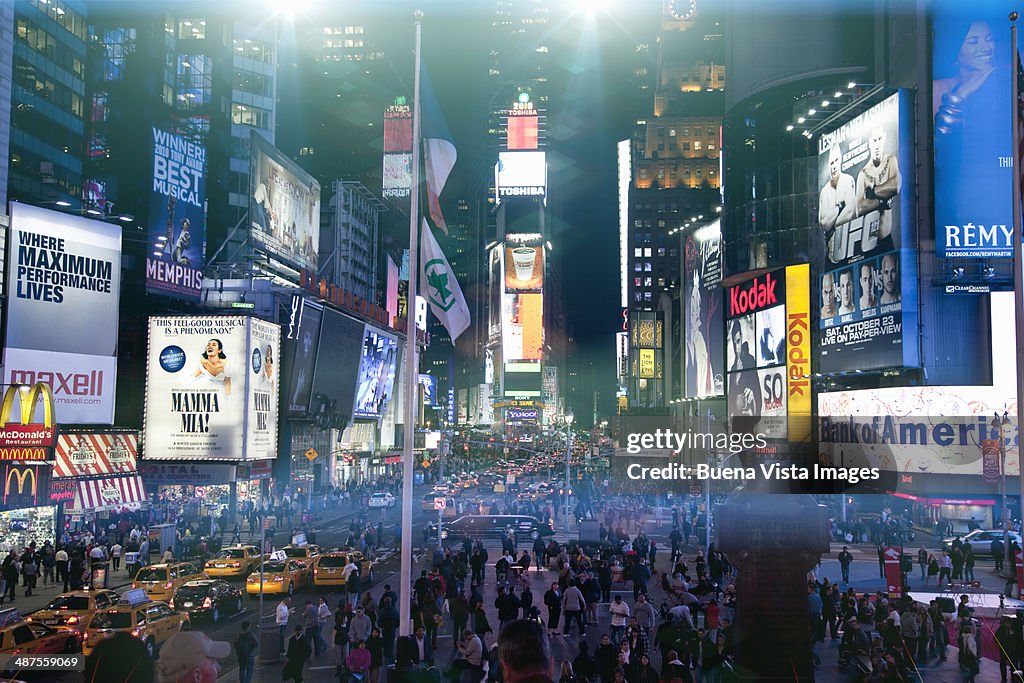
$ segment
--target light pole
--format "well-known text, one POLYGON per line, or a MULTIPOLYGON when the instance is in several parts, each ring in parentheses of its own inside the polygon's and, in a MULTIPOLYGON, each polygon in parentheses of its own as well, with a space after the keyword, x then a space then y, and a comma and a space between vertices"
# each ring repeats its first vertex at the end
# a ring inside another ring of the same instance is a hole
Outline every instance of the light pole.
POLYGON ((1011 425, 1006 410, 1001 418, 996 411, 990 426, 999 431, 999 445, 1001 460, 1000 481, 1004 553, 1004 575, 1012 576, 1011 552, 1009 538, 1010 518, 1008 509, 1007 490, 1006 465, 1005 428, 1011 425))
POLYGON ((566 458, 565 481, 564 497, 565 505, 565 516, 566 532, 568 535, 570 526, 569 519, 570 475, 571 448, 570 444, 571 436, 571 426, 574 419, 574 414, 570 411, 565 414, 564 418, 566 425, 566 458))

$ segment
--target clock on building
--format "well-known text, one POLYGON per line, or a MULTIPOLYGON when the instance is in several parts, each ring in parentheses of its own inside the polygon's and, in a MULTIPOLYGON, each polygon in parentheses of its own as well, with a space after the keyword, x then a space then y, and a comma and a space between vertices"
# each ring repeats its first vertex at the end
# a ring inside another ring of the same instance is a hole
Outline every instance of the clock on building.
POLYGON ((677 20, 686 21, 693 18, 697 11, 697 4, 696 0, 668 0, 668 4, 667 11, 670 16, 677 20))

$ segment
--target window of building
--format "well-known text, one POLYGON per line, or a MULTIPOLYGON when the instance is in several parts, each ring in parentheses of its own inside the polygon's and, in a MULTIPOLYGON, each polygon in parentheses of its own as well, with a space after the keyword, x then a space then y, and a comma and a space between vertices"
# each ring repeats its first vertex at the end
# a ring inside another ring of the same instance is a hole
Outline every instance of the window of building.
POLYGON ((672 137, 676 137, 676 130, 675 128, 671 128, 670 130, 669 128, 669 136, 672 137))
POLYGON ((635 277, 634 280, 634 286, 636 287, 640 287, 641 285, 641 277, 635 277))
POLYGON ((665 144, 663 143, 658 143, 658 151, 664 151, 665 149, 665 144))
POLYGON ((636 291, 634 297, 635 297, 635 301, 638 302, 642 301, 642 293, 638 291, 636 291))
POLYGON ((259 96, 268 97, 272 96, 272 82, 271 77, 265 75, 239 69, 235 68, 233 74, 233 89, 259 96))
POLYGON ((690 151, 690 145, 689 141, 683 141, 682 144, 682 149, 686 151, 690 151))
POLYGON ((635 248, 634 251, 634 257, 638 257, 636 258, 642 257, 642 248, 635 248))
POLYGON ((644 265, 644 272, 652 272, 652 266, 651 262, 645 262, 644 265))
POLYGON ((644 300, 647 301, 652 301, 652 292, 645 292, 644 295, 644 300))
POLYGON ((635 272, 642 272, 642 264, 641 262, 637 262, 634 264, 634 268, 635 272))
POLYGON ((232 122, 241 125, 247 125, 262 129, 269 130, 272 120, 271 111, 260 108, 234 103, 232 106, 232 122))
POLYGON ((699 140, 695 140, 693 144, 694 146, 694 151, 701 151, 702 147, 702 142, 699 140))
POLYGON ((179 21, 177 35, 178 39, 205 39, 206 35, 206 21, 196 18, 179 21))
POLYGON ((274 63, 274 51, 271 44, 263 41, 246 38, 242 39, 236 38, 233 41, 234 52, 235 56, 240 58, 249 59, 268 64, 274 63))
POLYGON ((658 226, 659 228, 663 228, 666 227, 666 221, 662 219, 658 220, 658 226))
POLYGON ((659 249, 658 247, 658 256, 663 258, 666 254, 666 250, 664 247, 660 247, 659 249))
POLYGON ((212 99, 212 61, 206 54, 183 54, 178 56, 177 72, 177 108, 187 111, 206 106, 212 99))
POLYGON ((648 247, 644 249, 644 257, 649 258, 652 256, 652 248, 648 247))
POLYGON ((711 128, 707 128, 707 136, 711 138, 715 138, 715 129, 711 128))
POLYGON ((664 278, 658 278, 658 286, 660 287, 664 287, 666 282, 664 278))

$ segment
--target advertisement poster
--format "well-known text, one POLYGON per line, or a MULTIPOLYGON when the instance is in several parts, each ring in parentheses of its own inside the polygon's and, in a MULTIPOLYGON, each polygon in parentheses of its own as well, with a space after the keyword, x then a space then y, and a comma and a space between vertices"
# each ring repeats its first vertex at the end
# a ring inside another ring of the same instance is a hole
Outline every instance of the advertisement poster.
POLYGON ((261 459, 271 458, 276 439, 277 419, 277 360, 279 352, 279 328, 274 324, 241 316, 150 317, 143 446, 146 458, 154 460, 232 460, 261 459))
POLYGON ((59 478, 100 476, 113 474, 132 473, 137 471, 138 453, 138 431, 76 431, 65 434, 63 430, 58 438, 53 476, 59 478))
POLYGON ((273 459, 277 454, 278 402, 278 386, 280 362, 280 326, 253 317, 249 322, 248 405, 245 453, 246 460, 273 459))
POLYGON ((909 123, 910 109, 902 92, 892 96, 819 139, 819 223, 825 238, 828 264, 820 279, 820 341, 822 373, 917 364, 917 347, 914 343, 903 344, 905 328, 916 333, 916 259, 913 252, 914 232, 909 123))
POLYGON ((121 228, 115 225, 12 202, 8 267, 6 281, 8 287, 6 341, 8 348, 103 356, 115 356, 117 347, 121 262, 121 228))
POLYGON ((323 312, 323 308, 299 296, 293 296, 288 326, 285 331, 284 352, 288 354, 289 368, 285 397, 288 418, 302 419, 308 416, 323 312))
POLYGON ((539 293, 512 293, 503 295, 502 328, 502 340, 503 358, 507 361, 530 360, 541 360, 543 351, 543 295, 539 293))
POLYGON ((404 198, 410 195, 412 183, 412 155, 408 153, 390 153, 383 155, 383 179, 382 186, 384 198, 404 198))
POLYGON ((433 406, 436 402, 436 396, 437 382, 436 378, 431 375, 424 374, 420 374, 419 379, 423 393, 423 405, 433 406))
POLYGON ((1012 256, 1012 177, 1015 153, 1012 147, 1012 65, 1006 16, 1008 10, 998 3, 963 3, 952 0, 938 0, 933 7, 932 115, 934 119, 934 181, 937 256, 987 258, 1012 256))
POLYGON ((250 199, 249 214, 251 238, 277 257, 293 265, 313 272, 317 272, 320 222, 320 185, 315 179, 254 131, 251 138, 250 199))
POLYGON ((543 287, 544 265, 544 251, 542 246, 518 246, 514 247, 505 247, 504 267, 505 271, 505 291, 540 291, 543 287))
POLYGON ((726 318, 728 372, 727 382, 728 416, 734 433, 762 434, 771 439, 782 440, 788 437, 787 399, 788 395, 786 337, 786 306, 787 288, 786 269, 764 274, 728 289, 726 318))
POLYGON ((496 169, 496 178, 498 197, 533 196, 543 196, 546 192, 547 175, 546 160, 546 153, 542 151, 526 151, 510 152, 504 151, 499 153, 499 159, 496 169))
POLYGON ((367 327, 364 336, 358 381, 356 391, 354 414, 355 418, 377 418, 383 415, 392 396, 394 386, 397 356, 397 342, 393 337, 385 335, 376 329, 367 327))
POLYGON ((786 267, 786 343, 788 440, 792 443, 809 441, 812 435, 811 422, 812 405, 810 380, 812 375, 811 351, 810 304, 810 266, 805 264, 786 267))
POLYGON ((205 198, 206 149, 186 138, 152 127, 152 188, 149 206, 147 230, 148 249, 146 256, 146 288, 149 292, 198 302, 201 294, 206 231, 205 198))
POLYGON ((686 239, 684 280, 686 289, 684 298, 685 342, 685 397, 690 398, 703 398, 723 395, 725 390, 724 381, 723 326, 721 224, 717 221, 694 232, 686 239))
POLYGON ((117 357, 111 356, 100 356, 9 348, 5 352, 3 379, 4 384, 25 384, 30 385, 41 382, 50 386, 54 397, 55 410, 58 422, 63 425, 80 424, 114 424, 117 357))

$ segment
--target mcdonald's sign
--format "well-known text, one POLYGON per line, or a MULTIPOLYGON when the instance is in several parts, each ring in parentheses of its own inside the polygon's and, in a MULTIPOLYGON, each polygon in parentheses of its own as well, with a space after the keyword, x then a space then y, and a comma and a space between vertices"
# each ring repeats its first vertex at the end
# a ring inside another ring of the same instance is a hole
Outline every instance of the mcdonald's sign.
POLYGON ((2 504, 5 509, 15 509, 21 507, 30 507, 49 503, 49 465, 42 466, 26 464, 6 463, 4 471, 2 504))
POLYGON ((0 461, 47 461, 51 460, 51 450, 44 447, 0 447, 0 461))
POLYGON ((56 437, 54 396, 48 384, 38 382, 32 385, 11 385, 5 390, 0 407, 0 449, 19 448, 51 448, 55 445, 56 437), (33 422, 38 402, 42 404, 43 414, 42 424, 33 422), (10 422, 15 402, 19 403, 20 419, 17 423, 10 422))

